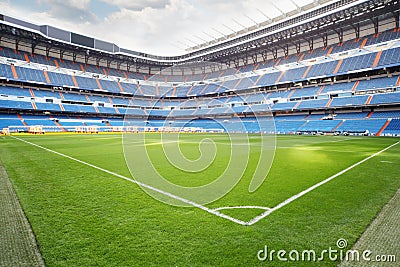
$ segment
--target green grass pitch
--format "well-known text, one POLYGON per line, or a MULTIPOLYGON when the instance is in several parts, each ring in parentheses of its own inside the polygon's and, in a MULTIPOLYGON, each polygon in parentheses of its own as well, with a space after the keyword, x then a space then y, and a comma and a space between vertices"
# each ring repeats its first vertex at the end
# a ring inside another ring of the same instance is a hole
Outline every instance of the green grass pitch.
MULTIPOLYGON (((297 250, 313 249, 319 251, 335 246, 339 238, 347 239, 349 248, 357 240, 382 207, 394 194, 400 186, 400 143, 366 161, 279 209, 250 226, 243 226, 194 207, 174 207, 158 201, 147 194, 136 184, 78 162, 31 145, 11 137, 0 137, 0 157, 13 183, 20 201, 36 235, 43 256, 48 266, 228 266, 283 265, 292 266, 294 262, 262 262, 257 259, 257 252, 267 246, 272 249, 297 250)), ((277 136, 275 159, 267 178, 257 191, 249 194, 248 186, 259 155, 258 143, 260 138, 255 134, 251 139, 250 161, 240 182, 225 196, 205 206, 210 209, 232 206, 253 206, 274 207, 287 199, 387 147, 399 141, 394 138, 350 137, 334 136, 277 136)), ((67 135, 17 136, 22 139, 127 177, 132 177, 126 165, 120 134, 101 135, 67 135)), ((214 141, 218 152, 212 164, 202 172, 196 173, 185 172, 172 166, 164 156, 159 134, 147 134, 148 152, 157 170, 171 182, 188 187, 205 185, 222 173, 230 153, 228 137, 222 134, 180 134, 181 152, 188 158, 194 160, 200 156, 198 142, 206 137, 214 141)), ((220 212, 240 220, 248 221, 265 211, 257 209, 227 209, 220 212)), ((296 266, 321 266, 321 262, 297 262, 296 266)), ((336 266, 338 262, 325 260, 324 266, 336 266)))

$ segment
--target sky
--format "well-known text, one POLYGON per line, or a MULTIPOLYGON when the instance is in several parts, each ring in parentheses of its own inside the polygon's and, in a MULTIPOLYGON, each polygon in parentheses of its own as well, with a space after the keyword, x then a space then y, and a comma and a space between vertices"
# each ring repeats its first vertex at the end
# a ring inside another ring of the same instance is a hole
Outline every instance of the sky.
POLYGON ((287 12, 314 1, 311 0, 240 0, 105 0, 0 0, 0 13, 40 25, 49 25, 102 40, 114 43, 120 47, 136 51, 165 56, 181 55, 185 53, 185 49, 242 29, 268 20, 267 16, 271 18, 278 16, 283 12, 287 12))

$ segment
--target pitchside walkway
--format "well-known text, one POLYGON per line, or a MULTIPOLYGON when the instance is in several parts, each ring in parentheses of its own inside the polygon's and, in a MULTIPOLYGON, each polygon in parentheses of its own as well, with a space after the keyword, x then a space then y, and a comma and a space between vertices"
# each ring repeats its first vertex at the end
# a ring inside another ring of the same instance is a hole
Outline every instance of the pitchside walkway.
POLYGON ((381 266, 383 267, 400 266, 400 188, 391 200, 386 204, 377 217, 366 230, 361 237, 351 249, 361 251, 368 250, 372 251, 371 258, 373 258, 377 255, 395 255, 396 259, 396 262, 368 262, 364 261, 356 262, 343 262, 338 266, 342 267, 355 266, 372 266, 377 267, 381 266))
POLYGON ((36 242, 34 234, 26 217, 11 183, 4 168, 0 162, 0 241, 0 266, 45 266, 36 242))

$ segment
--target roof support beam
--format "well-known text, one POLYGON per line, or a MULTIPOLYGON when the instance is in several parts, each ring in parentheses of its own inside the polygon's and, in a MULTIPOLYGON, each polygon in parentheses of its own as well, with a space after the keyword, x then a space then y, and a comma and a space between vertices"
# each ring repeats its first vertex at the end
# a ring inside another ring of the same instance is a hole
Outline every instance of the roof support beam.
POLYGON ((323 44, 325 49, 328 45, 328 34, 325 32, 322 36, 323 44))
POLYGON ((343 30, 342 28, 336 29, 335 27, 334 31, 336 32, 338 39, 339 44, 342 44, 343 42, 343 30))
POLYGON ((60 49, 59 54, 60 61, 61 59, 62 61, 64 56, 65 50, 60 49))
POLYGON ((353 29, 354 29, 356 41, 357 40, 360 38, 360 27, 359 23, 355 23, 357 24, 352 24, 353 29))
POLYGON ((252 60, 253 64, 256 64, 257 62, 257 58, 258 58, 256 54, 254 55, 252 55, 252 60))
POLYGON ((18 39, 16 39, 15 42, 15 50, 18 51, 19 49, 19 44, 20 40, 18 39))
POLYGON ((35 49, 37 45, 37 43, 36 42, 32 42, 31 45, 31 54, 35 54, 35 49))
POLYGON ((298 55, 301 53, 301 43, 300 42, 296 42, 295 44, 296 48, 296 51, 298 55))
POLYGON ((267 57, 267 51, 266 50, 262 50, 261 55, 263 59, 263 62, 266 62, 268 58, 267 57))
POLYGON ((393 15, 395 20, 395 28, 398 29, 399 29, 400 25, 399 24, 400 12, 398 11, 396 12, 392 12, 393 15))
POLYGON ((378 17, 373 17, 375 18, 371 18, 372 23, 373 22, 375 34, 376 36, 379 32, 379 22, 378 17))

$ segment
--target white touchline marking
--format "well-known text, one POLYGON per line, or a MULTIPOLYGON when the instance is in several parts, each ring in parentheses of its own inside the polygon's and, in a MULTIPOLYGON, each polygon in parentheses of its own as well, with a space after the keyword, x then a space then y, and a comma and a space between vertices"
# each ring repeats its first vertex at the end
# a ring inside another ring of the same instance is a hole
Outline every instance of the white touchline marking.
POLYGON ((36 144, 17 137, 11 136, 13 138, 23 142, 42 149, 47 151, 69 159, 91 167, 95 169, 99 170, 117 177, 128 181, 151 190, 167 196, 200 209, 217 216, 231 221, 241 225, 247 225, 247 223, 243 221, 229 216, 214 210, 192 201, 183 198, 164 191, 153 187, 149 185, 142 183, 127 177, 105 169, 83 161, 64 154, 50 149, 36 144))
POLYGON ((224 207, 213 209, 208 208, 202 205, 197 203, 180 197, 148 185, 129 178, 94 165, 80 160, 56 151, 47 148, 25 140, 12 136, 11 137, 13 138, 31 145, 61 156, 75 161, 99 170, 149 189, 195 207, 217 216, 231 221, 238 224, 246 226, 250 226, 256 223, 266 217, 273 212, 283 207, 306 194, 330 181, 339 176, 345 173, 368 160, 382 153, 396 145, 400 143, 399 141, 385 148, 362 160, 339 172, 320 182, 297 194, 287 199, 280 203, 276 206, 272 208, 263 207, 259 206, 244 206, 228 207, 224 207), (265 209, 266 211, 250 220, 247 222, 237 219, 219 212, 219 210, 229 209, 233 209, 236 208, 254 208, 265 209))
POLYGON ((370 159, 380 154, 396 145, 400 143, 400 141, 397 142, 366 158, 337 173, 322 181, 297 194, 285 200, 276 206, 258 216, 254 217, 254 218, 247 222, 247 225, 252 225, 257 222, 264 218, 273 212, 285 206, 290 203, 306 194, 315 189, 321 186, 339 176, 345 173, 361 164, 370 159))
POLYGON ((268 210, 272 209, 267 207, 261 206, 229 206, 225 207, 221 207, 213 209, 215 211, 225 210, 230 209, 259 209, 264 210, 268 210))

